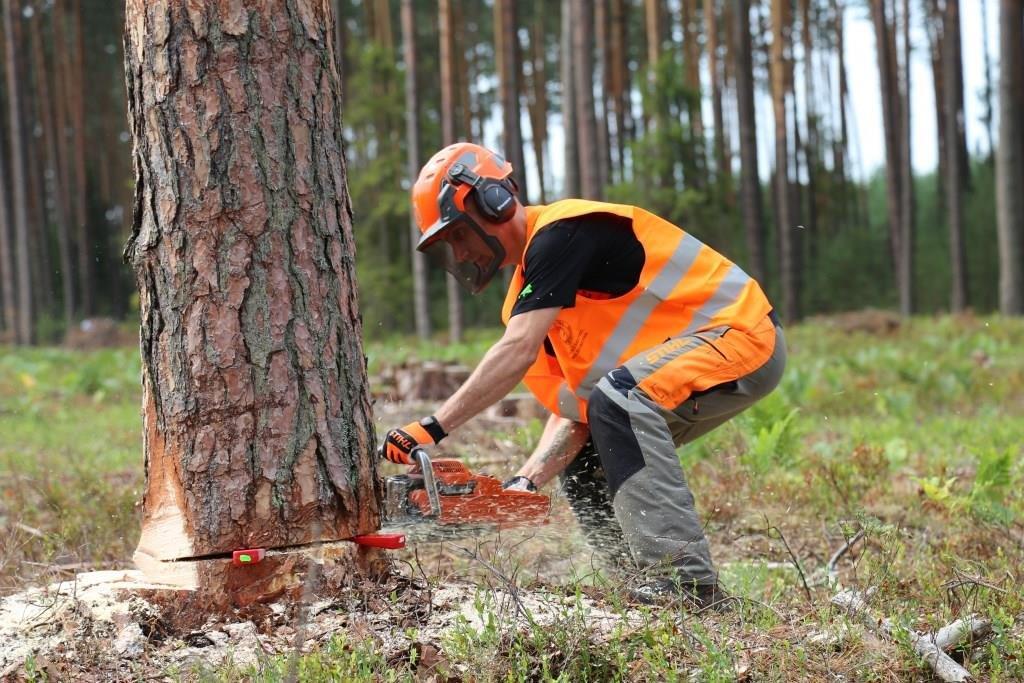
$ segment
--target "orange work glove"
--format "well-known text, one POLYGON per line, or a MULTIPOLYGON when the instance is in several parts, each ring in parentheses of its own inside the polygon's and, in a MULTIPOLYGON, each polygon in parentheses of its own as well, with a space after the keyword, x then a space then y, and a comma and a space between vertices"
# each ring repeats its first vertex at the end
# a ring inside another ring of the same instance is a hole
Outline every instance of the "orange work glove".
POLYGON ((402 428, 388 431, 379 449, 379 456, 398 464, 413 464, 410 453, 417 447, 437 443, 447 435, 434 416, 430 416, 419 421, 411 423, 402 428))

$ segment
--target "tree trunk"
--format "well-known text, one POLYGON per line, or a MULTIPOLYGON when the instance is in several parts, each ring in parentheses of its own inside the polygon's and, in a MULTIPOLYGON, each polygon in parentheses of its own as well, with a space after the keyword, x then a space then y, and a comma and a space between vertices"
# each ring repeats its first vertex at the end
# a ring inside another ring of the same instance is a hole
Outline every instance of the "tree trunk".
POLYGON ((377 529, 380 521, 373 432, 353 261, 354 247, 340 116, 340 96, 329 4, 308 0, 270 1, 253 10, 241 2, 186 5, 166 0, 127 0, 125 62, 130 122, 134 141, 135 207, 132 234, 125 249, 140 291, 144 439, 146 478, 141 537, 135 559, 150 575, 174 574, 177 581, 223 597, 226 587, 275 578, 276 559, 262 570, 219 562, 216 578, 191 563, 160 562, 180 558, 200 558, 252 547, 275 548, 348 538, 377 529))
POLYGON ((838 76, 838 102, 840 127, 838 140, 835 146, 835 172, 842 189, 842 215, 846 217, 846 210, 849 204, 847 181, 847 174, 848 127, 846 107, 848 88, 845 54, 845 26, 844 17, 845 7, 837 0, 832 0, 836 38, 836 44, 838 76))
POLYGON ((71 155, 72 141, 68 134, 70 129, 69 114, 70 87, 68 49, 69 38, 64 15, 64 3, 57 2, 53 5, 51 21, 54 64, 55 139, 57 148, 57 177, 60 183, 60 193, 59 198, 65 218, 66 232, 58 235, 59 240, 66 243, 68 262, 68 268, 63 274, 63 279, 67 281, 65 291, 70 290, 69 303, 72 320, 80 309, 77 290, 78 280, 76 269, 77 259, 77 245, 73 237, 72 226, 74 220, 72 204, 72 186, 74 182, 71 165, 71 155))
POLYGON ((610 26, 609 51, 609 86, 607 96, 612 109, 612 119, 614 123, 615 175, 616 182, 622 182, 625 178, 625 151, 626 141, 624 120, 625 98, 625 79, 626 59, 624 55, 625 47, 625 0, 610 0, 610 26))
POLYGON ((686 181, 691 187, 702 188, 706 186, 707 164, 705 150, 705 138, 702 109, 702 89, 700 79, 700 59, 701 51, 698 37, 700 33, 699 16, 696 0, 683 0, 681 8, 681 19, 683 34, 684 64, 684 81, 688 91, 687 100, 687 109, 690 126, 689 132, 691 152, 695 174, 686 181))
POLYGON ((75 50, 71 70, 71 76, 73 80, 71 102, 72 123, 75 136, 73 146, 75 174, 77 180, 74 209, 76 237, 79 244, 78 257, 78 270, 80 294, 82 303, 82 315, 86 317, 95 314, 95 290, 94 261, 96 245, 93 243, 88 224, 86 200, 88 191, 88 185, 86 173, 86 143, 84 91, 86 72, 83 40, 81 0, 75 0, 72 11, 75 50))
POLYGON ((937 0, 927 0, 925 22, 926 30, 929 40, 929 47, 933 78, 933 88, 935 108, 938 152, 938 169, 936 175, 936 202, 940 214, 945 211, 944 196, 948 162, 946 136, 946 129, 944 117, 946 97, 945 92, 943 60, 944 50, 943 42, 942 13, 937 0))
POLYGON ((796 281, 796 251, 792 233, 795 229, 790 212, 787 114, 786 109, 786 99, 787 85, 785 56, 786 38, 789 22, 786 0, 772 0, 772 10, 771 21, 773 30, 770 60, 773 110, 775 123, 775 162, 776 182, 775 189, 777 233, 779 237, 780 253, 780 275, 782 287, 783 315, 787 321, 796 321, 799 316, 798 295, 796 281))
POLYGON ((988 9, 987 0, 981 0, 980 9, 981 17, 982 45, 984 60, 984 69, 985 87, 983 92, 984 110, 982 117, 986 130, 988 144, 988 160, 990 164, 994 160, 995 150, 995 143, 993 127, 993 84, 989 50, 988 9))
POLYGON ((611 61, 609 46, 609 27, 608 0, 594 0, 595 47, 599 56, 598 60, 600 75, 598 80, 600 96, 595 99, 595 118, 599 184, 602 189, 610 183, 611 173, 610 137, 609 130, 609 102, 611 61))
POLYGON ((910 0, 903 0, 903 24, 902 56, 899 75, 900 172, 901 176, 900 192, 901 249, 898 264, 898 280, 900 287, 900 304, 903 315, 909 316, 914 310, 914 291, 913 286, 915 241, 914 236, 914 215, 915 207, 911 144, 912 134, 911 130, 910 69, 911 50, 910 41, 910 0))
POLYGON ((1000 127, 997 154, 997 212, 1000 272, 999 279, 1000 311, 1007 315, 1024 315, 1024 191, 1024 121, 1020 118, 1024 107, 1024 5, 1018 0, 1000 0, 1000 59, 1001 71, 999 88, 1000 127))
MULTIPOLYGON (((804 82, 806 129, 806 138, 803 142, 804 161, 807 175, 807 244, 813 250, 819 242, 817 219, 818 214, 816 182, 819 165, 819 144, 818 117, 813 69, 813 46, 811 28, 812 20, 810 0, 800 0, 801 24, 801 38, 803 49, 804 82)), ((816 260, 812 250, 810 262, 816 260)))
MULTIPOLYGON (((6 176, 7 160, 0 155, 0 328, 5 334, 1 336, 16 342, 18 325, 16 295, 16 273, 14 265, 14 246, 12 229, 13 223, 9 212, 8 187, 6 176)), ((0 123, 0 149, 4 148, 5 133, 4 126, 0 123)), ((6 42, 3 38, 3 32, 0 30, 0 40, 5 50, 1 54, 6 54, 6 42)), ((7 16, 0 16, 0 20, 6 24, 7 16)))
POLYGON ((723 82, 723 76, 719 59, 718 24, 718 0, 705 0, 704 4, 705 28, 707 39, 708 64, 711 84, 714 138, 713 146, 714 150, 716 177, 721 187, 727 187, 731 181, 731 170, 728 166, 726 152, 726 137, 722 98, 723 82))
POLYGON ((901 278, 900 262, 903 247, 901 221, 901 186, 902 176, 900 170, 900 100, 898 96, 897 73, 894 43, 894 28, 888 22, 887 0, 879 0, 870 3, 876 39, 876 49, 881 88, 886 156, 886 181, 889 239, 892 265, 896 274, 895 278, 900 295, 901 311, 906 314, 903 305, 906 287, 901 278))
POLYGON ((577 112, 575 90, 575 72, 578 67, 574 64, 573 45, 573 23, 572 6, 573 0, 562 0, 561 11, 561 46, 562 116, 565 145, 565 167, 564 171, 565 185, 563 192, 563 197, 578 197, 580 193, 580 159, 577 136, 573 133, 577 128, 577 112))
POLYGON ((529 111, 532 135, 532 145, 537 167, 539 187, 539 199, 541 204, 547 204, 545 150, 547 143, 547 112, 545 38, 544 31, 544 0, 537 0, 534 21, 531 27, 530 46, 531 75, 530 82, 529 111))
POLYGON ((968 275, 967 267, 964 217, 964 207, 965 173, 967 166, 965 138, 959 0, 946 0, 943 22, 943 68, 945 88, 942 124, 948 142, 945 189, 950 245, 951 273, 951 311, 963 312, 969 304, 967 282, 968 275))
POLYGON ((735 56, 736 92, 740 134, 741 180, 741 201, 744 220, 748 255, 748 267, 752 276, 763 284, 767 273, 766 264, 765 232, 758 164, 757 131, 753 86, 753 72, 749 12, 749 0, 732 0, 734 8, 734 33, 732 37, 732 52, 735 56))
POLYGON ((20 79, 22 72, 21 59, 22 51, 15 34, 15 23, 20 21, 20 8, 9 0, 3 0, 2 6, 5 32, 6 72, 10 135, 11 203, 13 220, 14 252, 14 261, 16 276, 16 338, 19 344, 32 344, 34 336, 34 318, 31 279, 27 198, 26 161, 20 92, 21 86, 20 79))
POLYGON ((602 198, 602 188, 600 180, 600 159, 598 155, 593 90, 593 16, 591 3, 586 0, 572 0, 573 32, 573 56, 574 68, 573 73, 575 92, 577 145, 579 160, 581 198, 598 200, 602 198))
MULTIPOLYGON (((401 9, 401 21, 405 70, 406 134, 407 138, 407 172, 410 179, 416 179, 420 167, 419 152, 419 101, 416 62, 416 31, 414 11, 412 0, 402 0, 401 9)), ((415 248, 420 236, 420 232, 410 210, 410 237, 413 278, 413 293, 414 313, 417 336, 421 339, 429 339, 431 335, 431 327, 428 292, 426 256, 415 248)))
POLYGON ((514 0, 495 0, 495 37, 499 40, 499 91, 502 108, 503 123, 502 134, 503 153, 512 165, 515 178, 519 185, 521 197, 525 203, 529 195, 524 157, 521 125, 520 90, 521 69, 516 6, 514 0))
MULTIPOLYGON (((442 146, 456 143, 454 101, 454 42, 451 0, 439 0, 439 41, 441 112, 442 146)), ((463 311, 461 287, 453 276, 448 274, 446 278, 448 309, 449 342, 460 343, 463 335, 463 311)))

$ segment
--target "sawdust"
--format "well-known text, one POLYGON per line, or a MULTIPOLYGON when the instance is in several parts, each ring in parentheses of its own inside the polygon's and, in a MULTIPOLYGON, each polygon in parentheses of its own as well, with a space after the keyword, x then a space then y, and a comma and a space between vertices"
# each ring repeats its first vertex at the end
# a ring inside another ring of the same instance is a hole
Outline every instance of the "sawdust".
POLYGON ((62 681, 85 677, 115 680, 193 672, 229 665, 239 670, 257 666, 267 657, 295 652, 297 630, 304 632, 300 650, 308 653, 340 633, 359 641, 371 640, 385 659, 408 661, 410 652, 439 654, 446 636, 454 628, 480 631, 489 627, 484 614, 497 614, 504 629, 550 626, 568 619, 585 620, 598 641, 632 616, 606 609, 598 600, 578 595, 567 596, 551 590, 487 589, 468 582, 450 582, 436 590, 425 583, 396 576, 388 585, 348 592, 329 600, 318 600, 309 606, 304 621, 296 604, 270 604, 259 616, 212 619, 201 628, 177 633, 169 630, 166 609, 144 599, 137 592, 162 588, 145 582, 138 571, 105 571, 77 575, 75 580, 30 589, 0 600, 0 681, 24 672, 26 664, 62 681))

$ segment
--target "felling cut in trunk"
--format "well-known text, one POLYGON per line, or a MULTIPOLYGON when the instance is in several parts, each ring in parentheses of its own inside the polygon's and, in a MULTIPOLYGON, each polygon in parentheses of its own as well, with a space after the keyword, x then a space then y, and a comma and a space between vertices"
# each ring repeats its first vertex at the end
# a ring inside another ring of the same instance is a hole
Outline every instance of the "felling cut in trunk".
MULTIPOLYGON (((233 550, 289 548, 352 538, 379 528, 379 500, 368 389, 354 281, 354 243, 342 145, 340 81, 335 65, 331 3, 312 0, 200 3, 128 0, 126 7, 125 60, 136 186, 133 232, 124 252, 134 269, 140 293, 144 436, 146 475, 141 538, 134 559, 152 580, 216 592, 253 580, 278 591, 296 567, 282 555, 257 567, 231 565, 233 550)), ((367 569, 371 552, 345 542, 330 552, 353 572, 367 569)))

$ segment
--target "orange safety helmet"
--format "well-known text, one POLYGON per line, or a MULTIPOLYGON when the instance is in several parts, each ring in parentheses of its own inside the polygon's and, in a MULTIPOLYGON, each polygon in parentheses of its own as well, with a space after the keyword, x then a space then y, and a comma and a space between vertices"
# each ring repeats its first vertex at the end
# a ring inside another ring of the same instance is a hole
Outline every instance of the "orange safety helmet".
POLYGON ((517 207, 516 194, 519 190, 511 176, 513 168, 502 156, 474 143, 459 142, 448 146, 436 153, 422 168, 411 192, 415 221, 422 234, 416 249, 438 260, 467 289, 474 294, 483 290, 500 268, 506 255, 500 241, 481 227, 466 211, 466 200, 470 197, 479 211, 489 222, 500 224, 512 219, 517 207))

